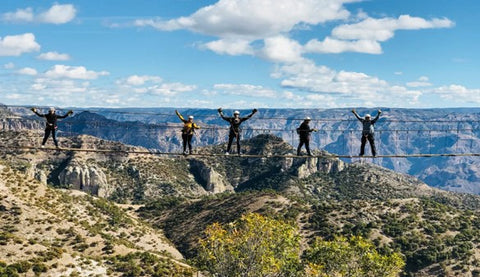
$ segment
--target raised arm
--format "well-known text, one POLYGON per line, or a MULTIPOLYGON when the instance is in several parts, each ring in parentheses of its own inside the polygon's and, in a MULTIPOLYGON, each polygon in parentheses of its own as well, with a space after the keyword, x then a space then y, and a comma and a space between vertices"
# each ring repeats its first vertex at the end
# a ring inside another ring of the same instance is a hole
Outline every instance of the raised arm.
POLYGON ((226 121, 230 121, 230 119, 231 118, 227 117, 224 116, 222 108, 220 108, 217 110, 222 119, 224 119, 226 121))
POLYGON ((353 110, 352 108, 352 112, 358 120, 362 121, 362 119, 357 113, 354 108, 353 110))
POLYGON ((251 118, 258 110, 257 109, 253 109, 251 113, 251 115, 250 113, 247 117, 243 117, 241 120, 242 122, 247 120, 251 118))
POLYGON ((374 118, 372 122, 374 123, 378 120, 380 115, 382 112, 383 111, 379 110, 377 112, 377 116, 374 118))
POLYGON ((35 113, 37 116, 41 117, 45 117, 45 115, 43 114, 38 113, 37 109, 35 108, 31 108, 31 111, 35 113))
POLYGON ((176 115, 178 116, 181 121, 185 123, 186 121, 180 113, 176 110, 175 111, 176 115))
POLYGON ((59 119, 62 119, 67 117, 72 114, 73 114, 73 111, 71 110, 69 110, 65 115, 61 116, 57 115, 58 120, 59 119))

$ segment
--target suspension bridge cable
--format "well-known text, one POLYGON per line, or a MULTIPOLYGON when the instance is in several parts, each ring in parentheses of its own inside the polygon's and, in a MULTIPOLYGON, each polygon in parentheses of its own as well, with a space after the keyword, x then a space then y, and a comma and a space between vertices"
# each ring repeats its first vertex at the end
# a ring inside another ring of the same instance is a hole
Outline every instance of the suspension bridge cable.
MULTIPOLYGON (((118 114, 135 115, 167 116, 175 117, 176 115, 173 113, 157 112, 146 112, 119 110, 105 108, 105 109, 96 108, 92 108, 86 109, 79 108, 74 110, 77 112, 110 113, 118 114)), ((439 123, 480 123, 480 119, 466 119, 462 120, 454 119, 399 119, 389 118, 384 116, 379 119, 379 123, 383 121, 388 120, 388 122, 396 122, 401 123, 405 122, 414 123, 424 123, 428 122, 439 123)), ((258 120, 275 120, 300 121, 305 119, 303 117, 299 118, 291 117, 293 118, 285 117, 273 117, 275 116, 268 117, 266 116, 262 117, 256 116, 251 119, 258 120)), ((354 118, 350 119, 326 118, 318 118, 312 117, 310 121, 323 122, 353 122, 358 120, 354 118)), ((215 114, 209 115, 204 115, 198 114, 194 116, 204 118, 217 118, 219 117, 215 108, 210 110, 215 114)), ((3 107, 14 108, 23 108, 28 109, 34 107, 32 106, 6 105, 3 107)), ((49 107, 37 107, 40 109, 46 109, 49 107)), ((68 109, 63 109, 59 108, 59 110, 66 110, 68 109)), ((245 110, 245 112, 249 113, 249 110, 245 110)), ((162 109, 169 109, 167 108, 159 108, 162 109)), ((186 109, 180 109, 183 110, 188 110, 186 109)))
MULTIPOLYGON (((110 127, 114 126, 129 127, 138 125, 138 122, 130 121, 119 121, 109 122, 94 120, 79 120, 74 122, 70 121, 59 121, 59 125, 64 125, 71 126, 81 124, 90 125, 94 127, 99 127, 106 126, 110 127)), ((458 136, 458 131, 467 132, 480 131, 480 125, 479 128, 461 128, 439 129, 383 129, 377 128, 377 132, 431 132, 429 131, 438 132, 452 133, 456 132, 458 136)), ((179 129, 183 126, 183 123, 171 122, 167 122, 165 123, 142 123, 144 129, 168 129, 172 128, 179 129)), ((296 131, 295 129, 277 128, 253 128, 248 126, 241 129, 245 131, 286 132, 296 131)), ((218 125, 206 124, 201 124, 200 130, 204 129, 205 130, 229 130, 228 126, 222 127, 218 125)), ((361 129, 354 129, 324 128, 319 131, 334 132, 361 131, 361 129)), ((6 117, 3 119, 24 120, 32 120, 41 123, 45 121, 38 118, 20 118, 16 117, 10 118, 6 117)))
MULTIPOLYGON (((273 154, 269 155, 265 154, 249 154, 233 155, 210 153, 194 153, 187 156, 200 157, 216 157, 249 158, 334 158, 351 159, 356 158, 360 159, 371 158, 422 158, 445 157, 479 157, 480 153, 456 153, 426 154, 420 154, 384 155, 370 156, 348 155, 324 154, 308 156, 299 156, 291 154, 273 154)), ((62 147, 58 148, 46 147, 45 148, 30 146, 12 146, 0 145, 0 149, 9 150, 15 149, 20 150, 50 151, 73 152, 106 153, 126 154, 143 155, 168 156, 185 156, 185 154, 173 152, 166 152, 142 150, 129 150, 107 149, 72 148, 66 148, 62 147)))

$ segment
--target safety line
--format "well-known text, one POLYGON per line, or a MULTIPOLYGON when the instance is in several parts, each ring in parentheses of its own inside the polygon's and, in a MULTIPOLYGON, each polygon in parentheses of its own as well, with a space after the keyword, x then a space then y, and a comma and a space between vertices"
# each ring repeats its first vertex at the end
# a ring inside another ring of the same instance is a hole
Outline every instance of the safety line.
MULTIPOLYGON (((103 109, 103 110, 93 108, 91 109, 75 109, 76 112, 83 112, 85 111, 95 113, 107 113, 122 114, 141 115, 164 116, 177 116, 173 113, 151 112, 118 111, 114 110, 103 109)), ((479 123, 480 121, 479 119, 471 120, 466 119, 464 120, 447 120, 443 119, 413 120, 401 120, 389 118, 384 116, 379 119, 379 123, 384 120, 388 120, 388 122, 416 122, 420 123, 424 122, 447 123, 479 123)), ((356 118, 349 119, 327 118, 318 118, 312 117, 310 120, 320 122, 334 122, 357 121, 356 118)), ((274 117, 260 117, 258 116, 251 118, 257 120, 275 120, 300 121, 305 119, 303 118, 296 118, 274 117)), ((218 118, 217 111, 216 109, 211 109, 212 113, 216 113, 211 115, 195 115, 196 117, 207 118, 218 118)), ((2 107, 15 108, 22 108, 29 109, 33 107, 32 106, 5 105, 2 107)), ((186 110, 199 110, 193 108, 189 109, 187 108, 183 108, 178 111, 183 112, 186 110)), ((240 109, 246 113, 250 113, 250 110, 240 109)), ((42 109, 48 109, 48 107, 36 107, 42 109)), ((223 111, 233 111, 233 109, 226 109, 223 111)), ((65 109, 58 108, 58 110, 67 110, 67 108, 65 109)), ((162 109, 168 109, 167 107, 162 109)), ((201 109, 204 110, 209 110, 207 109, 201 109)))
MULTIPOLYGON (((137 124, 139 124, 133 121, 120 121, 110 122, 85 120, 83 121, 77 121, 73 122, 65 121, 61 121, 57 124, 71 128, 73 126, 80 124, 86 124, 91 128, 107 126, 116 126, 128 128, 137 124)), ((459 128, 437 129, 383 129, 377 128, 376 133, 389 132, 439 132, 443 133, 454 132, 469 132, 480 131, 480 128, 459 128)), ((144 125, 142 131, 147 131, 155 129, 181 129, 184 123, 168 122, 166 123, 143 123, 144 125)), ((248 122, 246 127, 242 128, 243 131, 257 131, 280 132, 291 132, 297 129, 267 128, 254 128, 248 127, 248 122)), ((202 130, 217 130, 228 131, 230 127, 224 127, 208 124, 202 124, 197 132, 202 132, 202 130)), ((317 131, 321 133, 326 132, 361 132, 361 129, 342 129, 324 128, 317 131)), ((33 118, 8 118, 11 119, 32 120, 43 124, 44 120, 33 118)))
POLYGON ((194 153, 189 155, 185 155, 181 153, 140 150, 125 150, 103 149, 75 148, 67 148, 61 147, 57 148, 51 147, 44 147, 46 148, 31 146, 12 146, 0 145, 0 149, 36 150, 39 151, 52 151, 73 152, 110 153, 144 155, 173 156, 213 157, 262 158, 335 158, 350 159, 357 158, 361 159, 368 158, 419 158, 424 157, 428 158, 433 157, 475 157, 480 156, 480 153, 454 153, 432 154, 400 154, 370 156, 348 155, 324 154, 308 156, 299 156, 291 154, 273 154, 269 155, 259 154, 243 154, 239 155, 235 154, 229 154, 220 153, 222 154, 208 153, 194 153))

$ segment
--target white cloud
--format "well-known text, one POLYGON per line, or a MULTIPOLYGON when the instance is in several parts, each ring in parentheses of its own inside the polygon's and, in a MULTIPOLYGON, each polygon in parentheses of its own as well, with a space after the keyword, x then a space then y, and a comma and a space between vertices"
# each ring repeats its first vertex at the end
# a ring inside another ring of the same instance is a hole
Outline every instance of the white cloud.
POLYGON ((299 104, 295 102, 300 102, 304 100, 304 97, 301 96, 294 93, 290 91, 284 91, 282 95, 282 99, 283 98, 290 101, 288 102, 294 102, 294 103, 295 104, 299 104))
POLYGON ((343 6, 347 3, 358 2, 363 0, 296 0, 221 0, 214 4, 203 7, 190 15, 169 20, 164 20, 160 18, 152 19, 139 19, 134 22, 135 26, 149 26, 164 31, 170 31, 184 29, 220 38, 219 40, 203 43, 202 47, 219 54, 238 55, 254 55, 275 62, 291 62, 301 60, 304 53, 336 53, 353 52, 373 54, 382 54, 382 49, 380 43, 393 37, 396 30, 415 30, 431 28, 449 28, 455 24, 447 18, 434 18, 430 20, 403 14, 397 18, 370 18, 364 11, 360 10, 354 16, 343 6), (343 24, 333 29, 331 35, 322 40, 312 39, 304 47, 298 42, 287 37, 292 30, 308 31, 311 26, 337 20, 360 21, 352 24, 343 24), (263 40, 264 49, 254 49, 252 44, 259 40, 263 40))
POLYGON ((85 92, 89 86, 89 82, 79 82, 75 80, 67 80, 63 79, 59 80, 58 79, 42 78, 37 78, 32 85, 31 88, 36 91, 45 93, 56 97, 63 96, 71 96, 72 93, 81 93, 85 92))
POLYGON ((259 39, 276 35, 290 31, 298 24, 303 23, 315 25, 333 20, 346 19, 351 15, 342 5, 346 3, 357 2, 360 0, 326 0, 322 1, 306 0, 299 0, 295 1, 287 0, 221 0, 216 3, 202 8, 189 16, 166 21, 158 19, 135 20, 135 26, 150 26, 157 29, 167 31, 182 29, 187 29, 192 31, 224 38, 238 38, 259 39))
POLYGON ((50 9, 38 15, 38 20, 41 22, 46 23, 61 24, 66 23, 74 19, 76 14, 76 10, 75 7, 71 4, 63 4, 65 5, 58 4, 54 4, 50 9))
POLYGON ((31 33, 27 33, 20 35, 16 35, 6 36, 2 38, 0 36, 0 56, 18 56, 24 53, 26 53, 40 50, 40 46, 35 40, 35 36, 31 33))
POLYGON ((24 9, 17 9, 17 11, 4 13, 1 17, 3 21, 12 22, 38 22, 42 23, 63 24, 69 22, 74 19, 76 15, 76 11, 75 7, 71 4, 54 4, 47 10, 38 14, 34 13, 32 8, 28 7, 24 9))
POLYGON ((352 52, 356 52, 374 54, 382 54, 382 49, 380 45, 377 41, 369 40, 358 40, 354 41, 344 40, 339 40, 334 38, 326 37, 323 41, 319 41, 316 39, 310 40, 305 46, 305 52, 316 53, 335 53, 352 52))
POLYGON ((158 83, 162 82, 162 78, 158 76, 144 75, 130 75, 126 80, 122 80, 119 84, 125 83, 125 84, 134 86, 138 86, 143 85, 147 82, 151 82, 158 83))
POLYGON ((393 37, 396 30, 413 30, 437 28, 449 28, 454 26, 454 23, 448 19, 439 19, 435 18, 431 20, 427 20, 417 17, 412 17, 409 15, 402 15, 397 18, 384 18, 378 19, 372 18, 368 18, 358 23, 341 25, 332 30, 332 35, 334 38, 346 40, 358 40, 381 41, 386 41, 393 37))
POLYGON ((426 76, 420 76, 417 81, 409 82, 405 84, 409 87, 426 87, 431 86, 433 85, 429 82, 429 78, 426 76))
POLYGON ((3 65, 4 68, 7 69, 11 69, 15 68, 15 64, 11 62, 8 63, 3 65))
POLYGON ((20 69, 16 72, 23 75, 27 75, 34 76, 38 74, 37 70, 33 68, 27 67, 20 69))
POLYGON ((236 39, 222 39, 210 42, 203 44, 203 47, 219 54, 237 55, 248 54, 253 54, 253 50, 250 44, 250 40, 236 39))
POLYGON ((158 76, 148 75, 131 75, 124 79, 117 80, 116 83, 124 93, 132 92, 132 91, 138 94, 145 94, 167 96, 172 96, 176 95, 180 93, 194 91, 197 87, 194 85, 188 85, 177 82, 169 83, 164 82, 162 78, 158 76))
POLYGON ((3 21, 12 22, 31 22, 34 20, 34 16, 32 8, 28 7, 30 8, 23 9, 19 9, 18 8, 16 12, 9 12, 5 13, 1 16, 3 21))
POLYGON ((146 92, 157 95, 170 96, 176 95, 179 93, 189 92, 195 90, 197 86, 193 85, 187 85, 180 83, 162 83, 164 84, 156 85, 147 88, 146 92))
POLYGON ((219 91, 219 94, 235 95, 253 97, 260 97, 273 98, 277 97, 276 91, 260 86, 253 85, 247 84, 216 84, 213 86, 214 90, 219 91))
POLYGON ((276 37, 271 37, 264 40, 264 46, 262 50, 258 54, 259 56, 271 61, 278 62, 295 62, 299 61, 303 59, 301 55, 303 50, 302 46, 296 41, 291 39, 284 36, 274 36, 276 37))
POLYGON ((360 72, 336 71, 325 66, 317 66, 311 61, 307 60, 301 63, 299 63, 277 66, 271 77, 281 79, 282 86, 327 96, 346 98, 365 104, 376 102, 376 105, 384 104, 389 106, 394 105, 396 106, 417 103, 421 92, 416 90, 409 90, 404 87, 391 85, 387 82, 376 77, 360 72), (398 99, 393 102, 392 99, 398 99))
POLYGON ((70 60, 70 56, 68 54, 64 54, 56 52, 45 52, 47 53, 43 53, 37 56, 37 58, 41 60, 58 61, 66 61, 70 60))
POLYGON ((415 81, 413 82, 408 82, 405 84, 409 87, 425 87, 432 86, 432 84, 428 82, 425 82, 415 81))
POLYGON ((11 93, 13 94, 8 94, 4 97, 7 99, 12 100, 19 100, 24 98, 25 96, 21 94, 15 93, 11 93))
POLYGON ((452 84, 453 85, 444 86, 433 89, 432 92, 439 95, 442 98, 453 101, 459 103, 463 103, 472 105, 473 103, 480 104, 480 89, 469 89, 462 85, 452 84))
POLYGON ((98 72, 89 70, 82 66, 73 66, 59 65, 55 65, 49 70, 43 74, 47 77, 52 78, 59 78, 82 79, 96 79, 100 76, 110 75, 108 71, 102 71, 98 72))

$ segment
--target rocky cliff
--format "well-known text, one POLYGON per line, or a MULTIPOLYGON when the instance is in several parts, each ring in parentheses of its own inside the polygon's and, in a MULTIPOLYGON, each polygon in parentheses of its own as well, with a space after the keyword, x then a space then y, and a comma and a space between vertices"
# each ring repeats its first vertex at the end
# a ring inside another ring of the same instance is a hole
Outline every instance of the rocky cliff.
POLYGON ((279 138, 271 135, 261 135, 243 142, 246 157, 232 156, 228 157, 211 155, 222 153, 225 145, 199 147, 196 155, 185 157, 179 156, 175 157, 151 154, 144 148, 123 145, 117 142, 107 141, 84 135, 75 137, 62 138, 60 144, 65 148, 60 150, 35 148, 21 149, 22 146, 38 145, 35 132, 28 131, 19 132, 0 132, 0 139, 3 143, 2 157, 27 175, 45 184, 50 184, 56 187, 78 189, 99 196, 122 202, 139 202, 167 195, 173 196, 194 197, 210 193, 220 193, 256 189, 271 188, 280 190, 288 187, 290 183, 306 178, 319 172, 326 174, 340 172, 345 166, 344 162, 333 158, 307 158, 273 157, 267 156, 288 155, 294 152, 294 148, 279 138), (248 157, 248 154, 262 153, 265 157, 248 157), (71 151, 67 149, 76 149, 79 151, 71 151), (134 154, 139 151, 145 154, 134 154))

